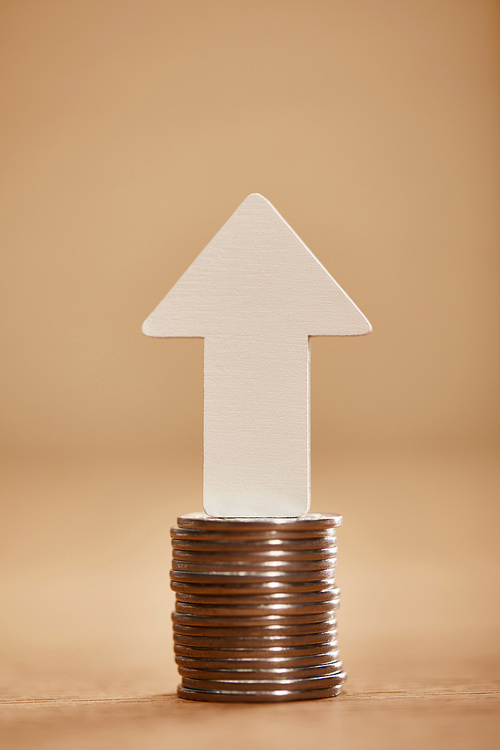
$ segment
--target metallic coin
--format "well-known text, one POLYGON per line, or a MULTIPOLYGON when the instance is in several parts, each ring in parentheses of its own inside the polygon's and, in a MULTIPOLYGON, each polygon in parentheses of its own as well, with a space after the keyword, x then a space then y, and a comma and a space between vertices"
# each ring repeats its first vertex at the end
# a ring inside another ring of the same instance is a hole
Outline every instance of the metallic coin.
POLYGON ((280 571, 272 571, 260 573, 250 572, 215 572, 211 570, 207 573, 170 570, 170 578, 172 583, 183 583, 205 590, 209 593, 216 587, 226 587, 226 591, 230 589, 235 589, 234 593, 246 594, 255 593, 263 587, 263 591, 286 591, 287 586, 297 586, 296 591, 304 591, 306 586, 313 586, 316 590, 325 588, 334 582, 335 571, 331 569, 326 570, 288 573, 280 571))
POLYGON ((206 531, 185 528, 173 527, 170 531, 171 538, 179 541, 183 540, 187 541, 212 543, 217 542, 229 542, 232 544, 241 544, 254 542, 258 543, 267 542, 278 540, 286 542, 299 542, 311 539, 322 539, 326 540, 335 539, 336 533, 334 528, 318 531, 289 532, 285 530, 281 529, 262 531, 248 531, 240 533, 237 529, 230 532, 224 531, 206 531))
POLYGON ((265 540, 236 540, 227 536, 222 540, 210 542, 204 538, 198 540, 172 538, 172 546, 174 550, 181 550, 195 552, 201 551, 227 553, 238 553, 243 549, 253 552, 269 552, 274 551, 307 552, 316 550, 336 548, 336 537, 332 535, 294 540, 283 539, 276 537, 265 540))
POLYGON ((232 641, 236 638, 241 638, 262 636, 266 637, 303 636, 315 633, 326 632, 337 625, 335 618, 329 617, 326 621, 292 625, 272 624, 254 625, 250 627, 231 623, 227 626, 215 626, 207 627, 201 624, 187 625, 173 621, 173 634, 191 635, 197 637, 223 637, 228 636, 228 640, 232 641))
POLYGON ((179 560, 173 557, 171 570, 175 570, 205 574, 211 574, 260 575, 270 575, 276 572, 283 574, 314 572, 321 570, 334 570, 337 562, 336 557, 332 557, 315 560, 299 561, 269 560, 259 560, 245 559, 242 556, 241 560, 229 561, 220 560, 216 561, 206 560, 179 560))
POLYGON ((330 675, 339 674, 342 672, 342 662, 339 661, 335 663, 323 664, 313 667, 298 667, 290 669, 255 669, 251 670, 237 669, 233 670, 227 669, 201 669, 198 667, 185 667, 178 665, 179 674, 183 677, 189 677, 195 680, 251 680, 255 679, 262 680, 295 680, 304 679, 312 677, 326 677, 330 675))
MULTIPOLYGON (((302 669, 239 671, 198 669, 188 669, 184 667, 179 667, 179 673, 182 678, 183 685, 193 682, 218 682, 221 689, 231 689, 233 685, 239 689, 240 685, 251 686, 258 688, 264 683, 273 682, 277 687, 287 687, 292 688, 298 683, 304 683, 297 686, 299 690, 307 690, 307 683, 311 682, 314 687, 319 685, 320 681, 333 681, 337 683, 344 682, 346 675, 342 668, 327 666, 328 667, 309 667, 302 669)), ((215 688, 210 685, 205 685, 202 689, 211 690, 215 688)), ((196 687, 192 683, 189 687, 196 687)))
POLYGON ((329 629, 332 625, 336 625, 335 612, 330 612, 323 615, 310 616, 311 620, 304 618, 298 622, 289 618, 251 618, 252 622, 246 622, 247 618, 216 618, 215 622, 206 623, 211 618, 203 618, 204 622, 200 620, 192 621, 188 624, 178 621, 173 623, 174 632, 195 635, 201 634, 217 636, 215 631, 221 629, 228 631, 228 635, 235 636, 245 636, 251 634, 278 634, 285 635, 284 629, 297 632, 297 634, 309 632, 317 632, 318 628, 329 629), (187 628, 193 629, 188 633, 187 628))
POLYGON ((270 615, 266 616, 236 617, 212 617, 191 615, 175 612, 171 615, 174 626, 180 626, 211 631, 215 628, 229 628, 232 632, 239 631, 251 631, 272 628, 276 630, 284 627, 302 629, 312 626, 315 628, 323 623, 330 623, 335 619, 336 613, 335 609, 326 612, 303 616, 298 620, 288 616, 270 615))
POLYGON ((192 585, 184 580, 179 581, 172 579, 170 585, 171 589, 176 592, 182 592, 192 594, 198 594, 202 591, 205 595, 223 595, 227 597, 236 596, 252 596, 261 594, 278 593, 285 593, 297 595, 301 595, 308 592, 314 592, 319 589, 324 590, 330 585, 333 591, 335 587, 335 578, 329 578, 308 582, 299 582, 293 583, 273 581, 265 583, 249 585, 242 582, 223 585, 216 585, 212 583, 201 582, 203 583, 194 582, 192 585))
POLYGON ((223 618, 225 623, 228 619, 235 621, 246 620, 251 627, 252 623, 258 624, 258 620, 295 623, 313 622, 332 614, 338 608, 340 599, 336 601, 313 605, 270 605, 221 607, 214 605, 186 604, 182 602, 176 602, 175 609, 179 615, 192 616, 199 620, 214 622, 214 624, 220 624, 219 620, 223 618))
POLYGON ((265 692, 245 693, 214 691, 206 691, 194 690, 180 685, 177 690, 178 697, 189 700, 209 702, 259 702, 263 703, 296 701, 303 700, 315 700, 325 698, 331 698, 340 695, 342 691, 342 685, 338 685, 330 688, 315 690, 305 690, 301 691, 293 690, 282 690, 265 692))
POLYGON ((254 636, 238 637, 199 635, 189 635, 174 632, 174 644, 211 648, 216 647, 225 649, 237 648, 260 649, 273 646, 292 647, 297 647, 303 645, 321 644, 327 642, 331 642, 331 639, 336 638, 337 634, 337 630, 332 628, 322 632, 300 635, 286 635, 280 636, 272 635, 268 636, 264 635, 254 636))
POLYGON ((239 692, 255 692, 258 690, 268 691, 281 689, 288 690, 299 690, 318 689, 330 687, 341 684, 345 681, 346 676, 344 672, 340 672, 334 675, 305 678, 293 680, 274 680, 270 681, 250 680, 246 681, 240 680, 236 681, 224 680, 226 681, 196 679, 185 677, 182 678, 182 683, 184 687, 201 690, 236 690, 239 692))
POLYGON ((172 570, 213 575, 224 575, 234 573, 235 575, 256 576, 274 575, 275 573, 284 574, 297 573, 305 575, 308 571, 314 572, 320 570, 334 570, 336 563, 336 558, 330 558, 313 561, 298 561, 294 562, 281 560, 255 561, 242 559, 237 562, 209 561, 204 560, 192 561, 178 560, 174 558, 172 562, 172 570))
POLYGON ((339 657, 335 613, 339 603, 339 589, 334 581, 337 556, 335 528, 341 518, 309 515, 299 519, 216 519, 198 513, 179 518, 179 526, 171 530, 173 549, 173 569, 170 575, 172 588, 176 593, 176 611, 172 615, 175 658, 183 683, 179 689, 179 696, 197 700, 266 702, 327 697, 339 694, 345 677, 339 657))
POLYGON ((236 606, 255 606, 259 605, 272 606, 276 605, 283 606, 290 605, 288 606, 298 605, 303 606, 312 605, 330 602, 337 600, 340 594, 340 587, 330 587, 319 591, 305 592, 298 594, 278 593, 245 595, 240 595, 231 597, 225 596, 212 596, 204 594, 203 589, 196 594, 191 594, 178 591, 176 595, 176 599, 177 603, 211 605, 236 606))
POLYGON ((274 656, 269 658, 253 659, 242 658, 234 659, 209 659, 189 657, 176 654, 175 661, 178 666, 194 669, 205 669, 222 670, 226 669, 238 671, 252 670, 260 670, 289 669, 296 668, 303 669, 315 666, 321 667, 334 664, 342 666, 342 662, 338 660, 339 654, 339 649, 332 649, 327 653, 319 655, 313 655, 302 657, 295 657, 283 658, 274 656))
POLYGON ((237 583, 260 584, 269 582, 274 583, 287 583, 316 582, 322 579, 331 579, 335 573, 333 567, 316 571, 308 571, 304 572, 298 571, 288 572, 280 570, 265 570, 261 572, 251 571, 221 571, 210 568, 207 572, 179 570, 171 570, 170 575, 171 579, 178 582, 195 583, 207 583, 226 584, 237 583))
POLYGON ((213 647, 201 648, 199 642, 196 646, 179 644, 174 641, 174 653, 178 656, 200 659, 250 659, 265 659, 274 658, 283 659, 312 658, 324 655, 326 659, 330 653, 338 649, 337 638, 331 638, 324 643, 299 646, 262 646, 255 648, 242 647, 230 648, 213 647))
POLYGON ((296 531, 329 529, 333 527, 341 525, 342 519, 341 515, 326 515, 309 513, 297 518, 270 518, 266 519, 240 518, 231 519, 210 517, 203 513, 198 512, 180 516, 177 520, 178 526, 182 528, 190 528, 219 531, 254 531, 277 530, 296 531))
POLYGON ((254 551, 243 546, 237 551, 224 551, 220 552, 184 550, 173 548, 173 559, 188 562, 199 562, 210 564, 228 563, 233 564, 258 564, 272 562, 290 563, 307 562, 336 559, 336 547, 297 551, 285 550, 254 551))

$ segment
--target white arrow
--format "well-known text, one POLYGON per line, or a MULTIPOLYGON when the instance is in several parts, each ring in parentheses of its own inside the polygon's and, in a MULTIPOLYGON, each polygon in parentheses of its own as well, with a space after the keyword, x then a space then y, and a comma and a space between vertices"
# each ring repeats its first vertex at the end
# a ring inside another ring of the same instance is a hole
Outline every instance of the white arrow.
POLYGON ((259 194, 251 194, 242 203, 143 324, 143 333, 156 337, 204 337, 204 508, 208 515, 223 517, 293 517, 308 512, 310 501, 310 420, 309 337, 323 335, 356 335, 370 333, 371 324, 271 204, 259 194))

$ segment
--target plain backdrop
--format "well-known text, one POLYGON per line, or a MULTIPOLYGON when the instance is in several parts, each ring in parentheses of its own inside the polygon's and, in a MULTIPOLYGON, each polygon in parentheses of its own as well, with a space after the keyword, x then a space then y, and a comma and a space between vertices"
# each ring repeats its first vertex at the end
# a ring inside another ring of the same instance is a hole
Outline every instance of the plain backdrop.
POLYGON ((402 651, 430 665, 430 653, 492 655, 498 647, 498 454, 500 417, 499 168, 499 4, 490 0, 173 1, 169 0, 3 0, 0 7, 1 147, 1 413, 2 487, 0 528, 2 681, 5 695, 32 695, 172 691, 176 683, 170 644, 169 526, 178 514, 201 509, 202 413, 202 341, 152 340, 141 335, 142 322, 246 195, 257 190, 270 199, 371 321, 375 331, 368 337, 312 341, 312 510, 343 512, 346 524, 340 534, 341 642, 352 681, 364 677, 364 654, 379 648, 396 663, 402 651))

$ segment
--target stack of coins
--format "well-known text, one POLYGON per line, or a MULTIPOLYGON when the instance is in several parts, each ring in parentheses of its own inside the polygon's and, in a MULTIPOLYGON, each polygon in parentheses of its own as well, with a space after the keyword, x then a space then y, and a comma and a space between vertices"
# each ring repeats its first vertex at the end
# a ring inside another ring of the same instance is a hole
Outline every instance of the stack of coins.
POLYGON ((243 519, 217 519, 200 513, 181 516, 172 531, 173 557, 171 585, 176 594, 176 608, 172 616, 173 622, 175 656, 182 682, 177 695, 187 699, 207 701, 264 702, 314 699, 339 695, 345 678, 338 652, 335 612, 339 604, 339 590, 335 585, 336 542, 335 529, 341 522, 341 517, 310 514, 297 518, 243 519))

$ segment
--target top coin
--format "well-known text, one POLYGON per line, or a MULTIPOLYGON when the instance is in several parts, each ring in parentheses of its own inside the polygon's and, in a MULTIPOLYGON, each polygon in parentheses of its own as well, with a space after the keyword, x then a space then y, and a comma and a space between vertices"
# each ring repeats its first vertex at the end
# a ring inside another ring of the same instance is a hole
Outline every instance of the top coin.
POLYGON ((239 533, 258 531, 283 530, 289 533, 294 531, 301 532, 312 530, 325 530, 342 525, 342 515, 326 515, 309 513, 296 518, 238 518, 232 519, 212 517, 200 512, 181 515, 177 520, 179 527, 211 531, 233 531, 239 533))

